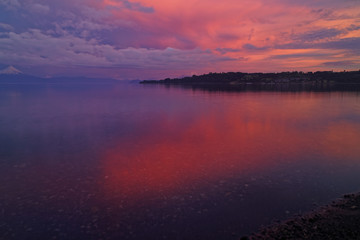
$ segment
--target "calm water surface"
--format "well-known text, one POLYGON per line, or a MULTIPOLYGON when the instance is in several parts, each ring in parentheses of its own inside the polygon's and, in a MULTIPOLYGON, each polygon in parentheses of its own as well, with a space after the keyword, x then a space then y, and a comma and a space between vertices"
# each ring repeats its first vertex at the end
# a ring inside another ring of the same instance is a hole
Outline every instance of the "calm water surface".
POLYGON ((30 85, 2 84, 0 91, 0 239, 237 239, 277 220, 282 220, 305 211, 309 211, 346 193, 360 190, 360 92, 210 92, 171 88, 125 84, 66 84, 30 85))

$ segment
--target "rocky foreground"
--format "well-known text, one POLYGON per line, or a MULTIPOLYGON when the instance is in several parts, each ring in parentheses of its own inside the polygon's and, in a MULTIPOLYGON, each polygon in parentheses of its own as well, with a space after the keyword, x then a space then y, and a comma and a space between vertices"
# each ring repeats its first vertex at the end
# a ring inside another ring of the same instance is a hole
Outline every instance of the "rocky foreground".
POLYGON ((316 240, 329 239, 360 239, 360 193, 356 194, 349 194, 327 206, 321 208, 303 216, 299 216, 281 223, 273 225, 263 229, 259 232, 248 237, 241 238, 241 240, 249 239, 254 240, 271 239, 275 239, 279 240, 284 239, 312 239, 316 240))

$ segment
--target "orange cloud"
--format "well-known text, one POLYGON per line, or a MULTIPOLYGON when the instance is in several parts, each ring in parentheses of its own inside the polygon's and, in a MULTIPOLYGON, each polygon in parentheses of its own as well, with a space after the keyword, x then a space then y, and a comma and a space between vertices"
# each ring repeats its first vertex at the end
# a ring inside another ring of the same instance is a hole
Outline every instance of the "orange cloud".
POLYGON ((36 65, 39 72, 45 72, 44 65, 52 65, 56 68, 77 66, 76 75, 81 71, 86 72, 88 67, 95 68, 100 72, 104 72, 103 67, 109 68, 108 75, 126 78, 164 78, 175 76, 174 70, 180 72, 175 75, 188 75, 194 72, 198 74, 212 72, 234 71, 255 72, 334 70, 357 70, 360 63, 359 57, 360 51, 360 5, 358 1, 344 0, 312 1, 276 0, 271 2, 263 0, 229 0, 225 1, 203 0, 180 1, 176 0, 163 1, 157 0, 66 0, 59 2, 51 2, 41 6, 41 14, 34 12, 34 6, 27 3, 13 5, 9 3, 0 3, 9 16, 0 24, 4 25, 1 41, 0 59, 5 59, 0 63, 5 65, 28 66, 34 71, 36 65), (179 52, 179 58, 174 58, 174 54, 169 53, 168 48, 179 52), (54 41, 60 47, 54 51, 54 41), (193 51, 200 53, 194 58, 193 51), (127 57, 128 51, 132 53, 127 57), (45 19, 48 24, 43 24, 45 19))
MULTIPOLYGON (((304 5, 297 5, 292 2, 280 1, 267 2, 260 0, 252 1, 242 0, 244 1, 232 0, 224 2, 204 0, 190 1, 160 1, 140 0, 139 3, 145 6, 151 6, 155 11, 150 16, 140 12, 113 12, 115 17, 121 19, 131 19, 140 31, 148 32, 145 39, 134 40, 140 46, 144 40, 147 46, 159 48, 170 47, 180 49, 186 49, 199 48, 204 50, 209 49, 215 54, 221 54, 215 49, 235 49, 239 51, 222 52, 223 55, 233 58, 235 62, 218 64, 220 69, 232 70, 252 69, 255 65, 257 68, 273 56, 282 55, 278 48, 283 45, 294 44, 286 50, 291 54, 298 52, 311 52, 311 56, 305 57, 301 61, 289 57, 289 61, 281 61, 276 68, 285 70, 301 67, 305 69, 318 68, 325 61, 339 61, 338 55, 330 53, 327 48, 320 50, 311 46, 298 47, 295 43, 304 43, 319 44, 350 37, 360 37, 357 29, 349 30, 360 19, 357 14, 360 10, 360 6, 352 4, 344 4, 342 8, 336 10, 304 5), (322 32, 335 29, 339 33, 329 37, 322 32), (252 49, 245 49, 244 46, 249 43, 257 48, 257 52, 252 49), (327 52, 326 56, 322 55, 327 52)), ((107 0, 104 2, 111 6, 118 2, 107 0)), ((340 60, 353 59, 352 56, 340 57, 340 60)), ((273 66, 262 71, 269 71, 273 66)))

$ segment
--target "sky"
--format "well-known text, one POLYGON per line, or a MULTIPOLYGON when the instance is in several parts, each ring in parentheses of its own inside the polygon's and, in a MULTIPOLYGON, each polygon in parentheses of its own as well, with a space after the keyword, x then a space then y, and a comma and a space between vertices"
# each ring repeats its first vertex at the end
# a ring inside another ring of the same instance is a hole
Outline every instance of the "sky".
POLYGON ((64 0, 60 1, 48 0, 0 0, 0 68, 12 65, 26 73, 39 76, 72 76, 105 77, 120 79, 160 79, 168 77, 178 77, 211 72, 266 72, 331 70, 336 71, 360 69, 360 0, 208 0, 64 0))

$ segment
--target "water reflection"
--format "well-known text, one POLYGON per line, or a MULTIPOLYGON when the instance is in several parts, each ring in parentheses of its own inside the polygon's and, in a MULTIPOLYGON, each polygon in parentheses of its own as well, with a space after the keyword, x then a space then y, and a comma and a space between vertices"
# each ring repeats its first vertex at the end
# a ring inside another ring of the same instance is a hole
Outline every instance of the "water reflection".
POLYGON ((191 84, 187 84, 146 84, 146 87, 174 88, 190 89, 193 91, 201 91, 210 93, 223 92, 229 93, 234 92, 245 92, 249 91, 254 92, 293 92, 360 92, 360 84, 337 84, 333 83, 323 84, 316 84, 310 83, 304 84, 300 83, 278 84, 221 84, 212 83, 214 84, 205 84, 197 83, 191 84))
MULTIPOLYGON (((356 161, 356 156, 360 156, 360 151, 356 146, 360 141, 360 127, 358 122, 348 122, 343 119, 344 108, 349 107, 348 111, 352 112, 352 97, 343 99, 335 105, 328 106, 331 97, 321 97, 317 95, 303 94, 299 96, 289 95, 283 95, 279 98, 275 95, 259 95, 247 94, 240 99, 234 97, 221 105, 196 113, 196 117, 184 124, 181 116, 171 119, 161 116, 153 123, 156 133, 152 132, 140 134, 135 144, 120 140, 116 147, 106 152, 103 158, 105 174, 108 178, 107 187, 110 194, 116 189, 125 195, 158 194, 158 192, 174 191, 198 184, 207 184, 230 176, 263 172, 274 168, 298 161, 305 165, 304 160, 314 155, 314 161, 324 160, 329 162, 333 157, 340 158, 344 161, 351 159, 356 161)), ((330 95, 335 97, 340 95, 330 95)))
POLYGON ((360 164, 359 159, 360 151, 357 146, 360 141, 360 100, 356 92, 295 92, 249 92, 217 94, 161 87, 114 84, 106 85, 67 85, 7 86, 0 89, 0 181, 7 183, 0 185, 0 237, 5 239, 46 238, 160 239, 165 237, 173 239, 237 239, 242 235, 254 231, 261 225, 312 208, 314 203, 325 203, 346 192, 358 190, 360 164))

